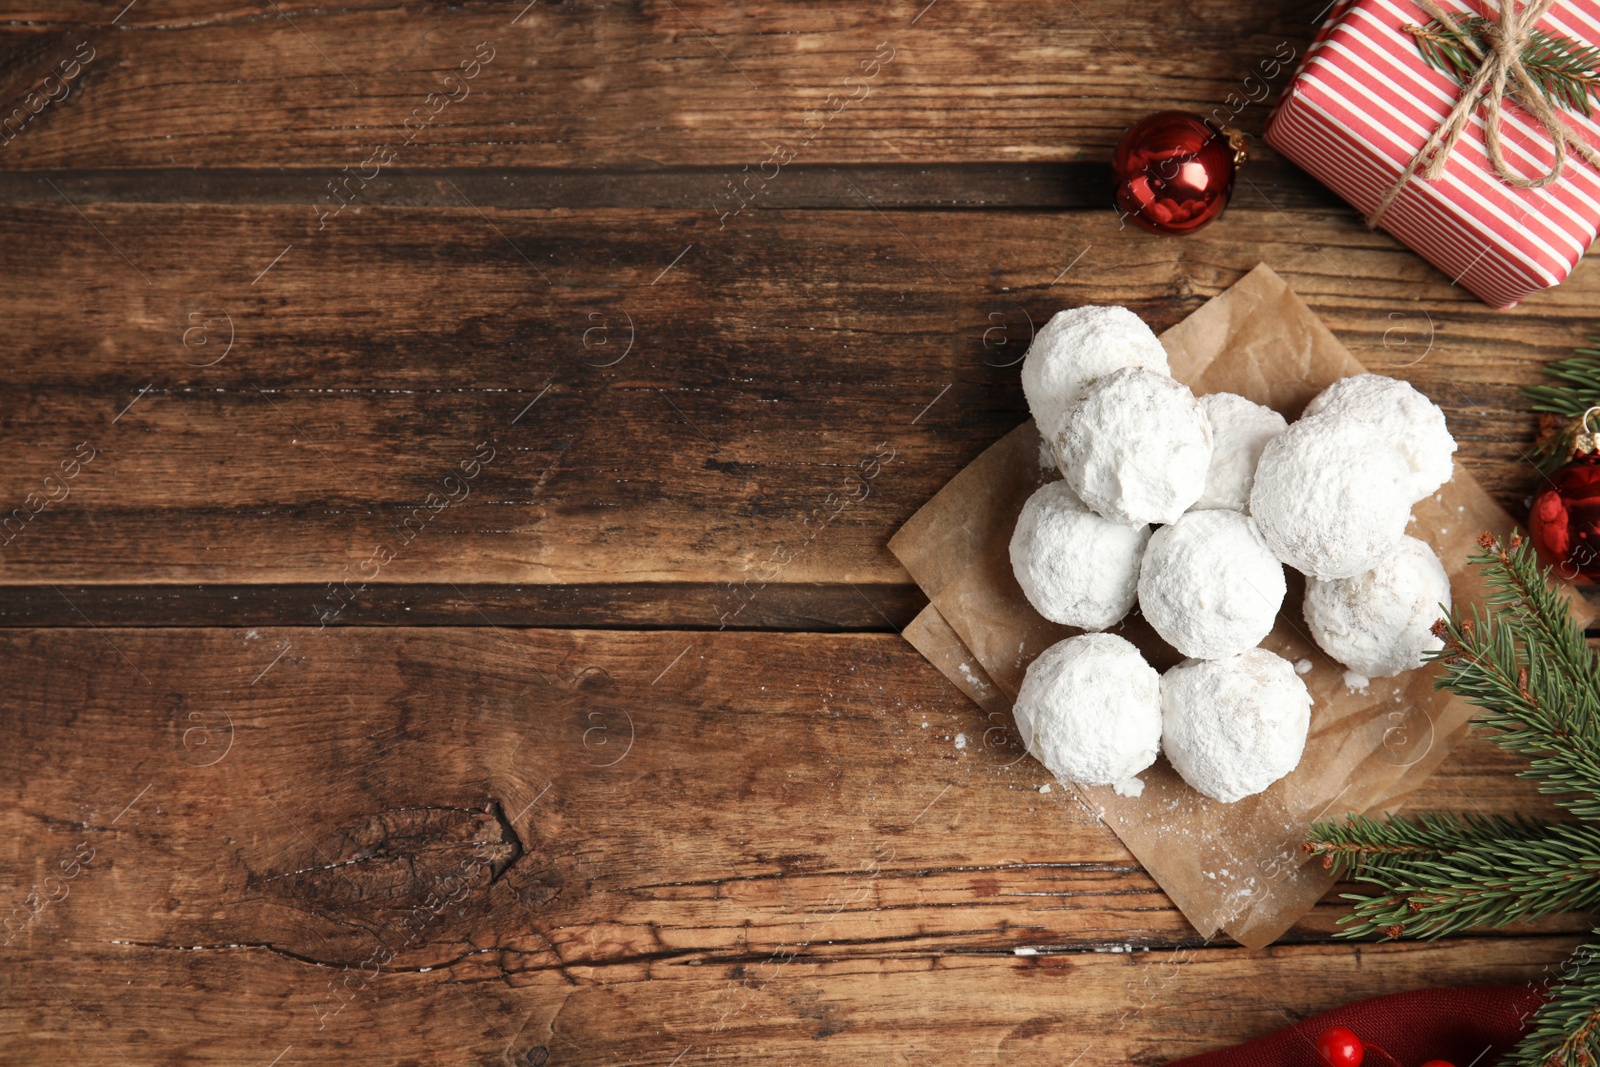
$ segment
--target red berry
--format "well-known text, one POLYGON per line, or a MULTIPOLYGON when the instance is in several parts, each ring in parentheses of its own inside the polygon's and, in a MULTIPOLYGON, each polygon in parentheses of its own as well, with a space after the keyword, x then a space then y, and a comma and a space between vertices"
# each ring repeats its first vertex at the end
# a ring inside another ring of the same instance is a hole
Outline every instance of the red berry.
POLYGON ((1360 1067, 1365 1053, 1364 1045, 1354 1032, 1347 1028, 1335 1026, 1325 1031, 1318 1040, 1318 1051, 1323 1061, 1331 1067, 1360 1067))

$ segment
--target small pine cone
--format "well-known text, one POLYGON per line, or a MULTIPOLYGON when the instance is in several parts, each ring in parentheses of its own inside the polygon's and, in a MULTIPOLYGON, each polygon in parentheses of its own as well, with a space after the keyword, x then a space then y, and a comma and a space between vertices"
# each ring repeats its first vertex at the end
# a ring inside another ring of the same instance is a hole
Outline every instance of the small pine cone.
POLYGON ((1551 413, 1541 413, 1538 418, 1538 425, 1535 442, 1536 447, 1542 448, 1549 442, 1569 429, 1569 421, 1558 415, 1551 413))

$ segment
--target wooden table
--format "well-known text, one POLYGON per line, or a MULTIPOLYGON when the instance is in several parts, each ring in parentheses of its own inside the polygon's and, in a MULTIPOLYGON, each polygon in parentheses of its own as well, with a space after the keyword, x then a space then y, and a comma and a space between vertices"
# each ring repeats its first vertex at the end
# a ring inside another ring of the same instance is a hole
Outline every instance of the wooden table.
MULTIPOLYGON (((778 5, 703 2, 344 4, 10 3, 1 36, 4 383, 0 409, 0 644, 3 648, 0 1061, 54 1063, 696 1064, 713 1062, 1146 1064, 1248 1038, 1348 999, 1427 984, 1520 981, 1549 973, 1586 926, 1580 917, 1422 945, 1335 941, 1336 895, 1263 953, 1200 938, 1113 836, 1009 742, 897 635, 924 601, 884 545, 921 502, 1026 414, 1016 369, 1033 327, 1068 305, 1121 302, 1164 329, 1263 261, 1279 271, 1367 365, 1410 380, 1445 407, 1467 467, 1520 514, 1534 422, 1517 392, 1581 340, 1600 295, 1596 264, 1509 314, 1487 309, 1260 145, 1223 220, 1185 240, 1125 230, 1106 206, 1107 152, 1126 125, 1157 108, 1220 109, 1255 134, 1323 4, 1212 0, 1147 10, 1108 0, 778 5), (835 515, 829 493, 881 449, 894 451, 867 498, 835 515)), ((1548 812, 1511 760, 1480 740, 1464 746, 1415 799, 1416 808, 1548 812)))

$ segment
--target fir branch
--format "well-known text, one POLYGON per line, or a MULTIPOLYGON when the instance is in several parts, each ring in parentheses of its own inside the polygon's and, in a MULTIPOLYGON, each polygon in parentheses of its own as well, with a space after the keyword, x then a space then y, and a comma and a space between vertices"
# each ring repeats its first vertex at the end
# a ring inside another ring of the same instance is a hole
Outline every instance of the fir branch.
MULTIPOLYGON (((1391 937, 1435 938, 1475 927, 1500 926, 1560 912, 1590 909, 1600 904, 1600 828, 1580 823, 1554 823, 1538 828, 1525 823, 1501 838, 1469 831, 1459 846, 1432 854, 1370 856, 1360 868, 1361 876, 1381 882, 1387 891, 1377 896, 1343 895, 1355 903, 1354 913, 1341 919, 1341 936, 1356 937, 1380 931, 1391 937)), ((1384 827, 1386 834, 1410 820, 1393 819, 1384 827)))
POLYGON ((1479 540, 1480 551, 1468 559, 1484 572, 1487 588, 1485 603, 1528 631, 1523 643, 1536 639, 1539 646, 1555 655, 1565 674, 1578 683, 1579 695, 1587 704, 1578 710, 1578 719, 1592 729, 1600 740, 1600 663, 1589 648, 1584 630, 1573 620, 1561 587, 1550 579, 1550 570, 1540 564, 1536 550, 1518 534, 1513 535, 1507 547, 1485 533, 1479 540))
MULTIPOLYGON (((1520 58, 1531 82, 1550 105, 1565 108, 1592 118, 1591 96, 1600 100, 1600 48, 1575 39, 1536 28, 1531 32, 1520 58)), ((1422 27, 1411 25, 1402 28, 1414 38, 1420 54, 1429 65, 1447 74, 1464 85, 1471 81, 1492 45, 1490 36, 1495 24, 1481 15, 1458 18, 1454 27, 1435 20, 1422 27)))
MULTIPOLYGON (((1523 396, 1532 401, 1534 411, 1551 413, 1571 419, 1581 418, 1590 408, 1600 404, 1600 347, 1578 349, 1575 356, 1546 364, 1545 373, 1565 385, 1532 386, 1523 390, 1523 396)), ((1588 340, 1600 346, 1600 335, 1590 335, 1588 340)))
POLYGON ((1407 818, 1395 818, 1386 822, 1359 815, 1350 815, 1342 822, 1314 822, 1310 836, 1302 848, 1313 856, 1322 858, 1325 869, 1338 865, 1349 875, 1393 869, 1397 863, 1462 851, 1483 843, 1508 839, 1531 840, 1545 835, 1551 823, 1514 816, 1444 813, 1423 813, 1407 818))
POLYGON ((1533 410, 1542 414, 1540 433, 1533 450, 1535 462, 1543 473, 1549 475, 1572 456, 1575 435, 1583 428, 1578 421, 1592 408, 1600 405, 1600 334, 1592 334, 1586 339, 1597 347, 1578 348, 1574 356, 1545 365, 1546 375, 1564 384, 1532 386, 1522 390, 1522 395, 1531 402, 1533 410), (1555 421, 1556 417, 1567 422, 1565 426, 1555 421), (1548 421, 1556 423, 1551 426, 1544 425, 1548 421))
MULTIPOLYGON (((1429 815, 1380 821, 1352 815, 1342 824, 1314 825, 1307 850, 1382 889, 1378 895, 1346 894, 1355 906, 1340 933, 1348 938, 1378 932, 1391 936, 1436 937, 1477 926, 1498 926, 1559 911, 1600 907, 1600 788, 1600 663, 1529 544, 1514 536, 1506 546, 1486 535, 1471 561, 1487 582, 1486 609, 1454 610, 1434 630, 1448 642, 1433 658, 1444 667, 1436 683, 1482 709, 1475 721, 1496 730, 1495 742, 1530 759, 1525 775, 1584 821, 1555 823, 1518 817, 1429 815)), ((1571 959, 1508 1062, 1516 1067, 1593 1067, 1600 1062, 1600 943, 1590 942, 1571 959)), ((1600 351, 1589 351, 1590 365, 1563 367, 1565 380, 1600 393, 1600 351)))
MULTIPOLYGON (((1579 949, 1566 963, 1556 981, 1551 984, 1548 1001, 1533 1015, 1529 1030, 1501 1063, 1508 1067, 1590 1067, 1600 1060, 1600 945, 1592 941, 1579 949)), ((1592 932, 1600 936, 1600 928, 1592 932)))
POLYGON ((1530 767, 1520 774, 1540 781, 1540 789, 1583 819, 1600 818, 1600 678, 1594 658, 1563 600, 1548 583, 1548 571, 1539 566, 1531 545, 1513 538, 1509 552, 1493 541, 1471 560, 1485 572, 1492 612, 1486 617, 1474 606, 1469 620, 1455 610, 1439 629, 1447 644, 1435 657, 1446 667, 1436 682, 1484 711, 1476 721, 1497 731, 1492 739, 1502 747, 1530 758, 1530 767))

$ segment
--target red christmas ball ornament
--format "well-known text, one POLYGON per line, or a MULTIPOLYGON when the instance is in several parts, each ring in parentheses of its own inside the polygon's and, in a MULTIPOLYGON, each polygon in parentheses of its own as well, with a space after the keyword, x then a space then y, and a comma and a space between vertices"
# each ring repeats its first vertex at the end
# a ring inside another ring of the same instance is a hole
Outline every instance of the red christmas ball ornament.
POLYGON ((1345 1027, 1335 1026, 1323 1032, 1317 1043, 1317 1048, 1322 1061, 1330 1067, 1360 1067, 1365 1056, 1365 1046, 1358 1036, 1351 1030, 1345 1027))
POLYGON ((1565 579, 1600 583, 1600 436, 1589 429, 1589 418, 1598 411, 1592 408, 1585 416, 1580 429, 1572 436, 1571 457, 1567 464, 1550 476, 1534 498, 1528 520, 1530 537, 1542 560, 1565 579))
POLYGON ((1197 114, 1177 110, 1158 112, 1129 127, 1111 158, 1115 181, 1115 203, 1122 215, 1148 231, 1169 235, 1192 233, 1217 218, 1228 204, 1237 168, 1246 161, 1244 136, 1237 130, 1215 126, 1197 114))

